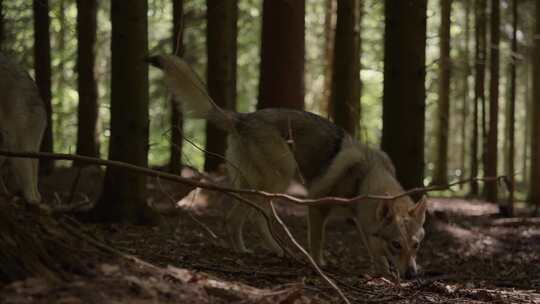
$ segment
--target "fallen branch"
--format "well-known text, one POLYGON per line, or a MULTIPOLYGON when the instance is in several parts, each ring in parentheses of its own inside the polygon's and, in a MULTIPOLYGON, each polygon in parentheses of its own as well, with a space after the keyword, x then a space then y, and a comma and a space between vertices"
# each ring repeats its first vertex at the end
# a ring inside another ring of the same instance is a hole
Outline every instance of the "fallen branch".
POLYGON ((487 177, 476 177, 460 180, 449 184, 414 188, 395 195, 360 195, 352 198, 330 197, 326 197, 314 199, 304 199, 281 193, 273 193, 259 190, 249 189, 238 189, 221 186, 215 184, 196 181, 173 174, 159 171, 134 165, 119 161, 109 160, 77 155, 40 152, 16 152, 0 150, 0 155, 12 157, 64 160, 68 160, 84 162, 97 165, 116 167, 144 174, 153 177, 157 177, 195 187, 203 188, 212 191, 216 191, 228 193, 247 194, 262 197, 269 200, 282 199, 298 205, 311 206, 316 206, 332 204, 337 205, 347 205, 355 203, 365 200, 394 200, 406 196, 415 194, 446 190, 451 188, 457 185, 469 183, 473 181, 491 182, 507 180, 507 176, 487 177))

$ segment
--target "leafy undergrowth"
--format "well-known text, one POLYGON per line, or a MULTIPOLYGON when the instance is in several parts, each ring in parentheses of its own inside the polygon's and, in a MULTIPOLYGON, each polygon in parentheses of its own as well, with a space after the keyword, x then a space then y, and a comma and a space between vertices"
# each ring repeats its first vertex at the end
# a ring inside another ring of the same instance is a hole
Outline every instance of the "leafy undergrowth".
MULTIPOLYGON (((106 255, 82 254, 80 262, 92 271, 84 274, 74 274, 70 280, 54 284, 41 278, 33 278, 5 285, 0 290, 0 297, 3 303, 289 303, 343 303, 338 295, 309 265, 295 257, 279 258, 263 249, 253 226, 248 222, 245 228, 246 243, 255 252, 250 254, 235 253, 226 246, 224 216, 231 206, 231 202, 218 196, 199 193, 194 200, 185 199, 179 203, 176 212, 167 212, 160 227, 150 227, 126 225, 83 224, 79 227, 88 235, 114 249, 106 255)), ((420 251, 418 261, 423 268, 419 279, 397 283, 368 276, 366 270, 369 265, 363 257, 360 241, 351 224, 338 220, 331 222, 327 228, 326 258, 330 265, 323 269, 337 283, 352 302, 399 303, 540 303, 540 218, 523 218, 500 219, 493 217, 497 207, 483 202, 458 199, 435 199, 430 199, 430 209, 434 214, 428 224, 428 233, 420 251)), ((280 203, 279 211, 296 238, 305 246, 306 228, 303 208, 280 203)), ((166 185, 153 185, 152 189, 160 188, 157 192, 174 191, 166 185)), ((170 200, 174 195, 156 196, 154 203, 170 200)))

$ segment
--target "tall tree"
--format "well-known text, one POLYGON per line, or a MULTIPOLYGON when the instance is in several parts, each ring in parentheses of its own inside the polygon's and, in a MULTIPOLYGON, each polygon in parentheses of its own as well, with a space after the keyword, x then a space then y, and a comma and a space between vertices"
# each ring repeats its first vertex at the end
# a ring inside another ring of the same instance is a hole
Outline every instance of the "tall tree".
MULTIPOLYGON (((470 171, 471 177, 476 177, 478 174, 479 138, 479 124, 478 120, 479 116, 479 104, 484 103, 485 97, 485 72, 486 50, 486 13, 487 3, 483 0, 475 1, 475 64, 474 87, 473 116, 472 120, 473 124, 471 140, 471 158, 470 171)), ((477 181, 471 180, 470 195, 475 196, 479 195, 478 185, 477 181)))
POLYGON ((325 5, 324 40, 324 62, 323 69, 324 77, 323 90, 321 95, 320 108, 320 112, 326 114, 329 118, 330 114, 330 97, 332 85, 333 62, 336 24, 337 20, 337 0, 326 0, 325 5))
POLYGON ((510 179, 509 200, 508 204, 504 213, 509 216, 513 216, 514 206, 513 207, 515 184, 515 121, 516 88, 517 53, 518 52, 517 39, 517 28, 518 24, 517 20, 518 16, 518 0, 512 0, 512 34, 511 47, 510 70, 510 75, 509 79, 510 83, 510 91, 508 103, 507 131, 508 145, 508 170, 507 175, 510 179))
MULTIPOLYGON (((50 28, 49 5, 48 0, 33 0, 34 30, 34 58, 35 80, 46 109, 47 117, 47 126, 43 138, 40 151, 44 152, 53 152, 52 117, 51 88, 51 65, 50 28)), ((42 159, 40 162, 40 172, 44 174, 50 174, 54 167, 54 160, 42 159)))
MULTIPOLYGON (((76 150, 77 154, 94 157, 99 157, 99 146, 97 133, 98 105, 98 91, 97 82, 94 71, 96 55, 95 50, 97 27, 97 0, 77 0, 77 64, 76 62, 78 76, 77 83, 78 87, 79 101, 77 115, 78 120, 77 139, 77 145, 76 150)), ((83 165, 80 163, 75 163, 75 165, 83 165)))
POLYGON ((435 167, 433 179, 433 184, 447 184, 448 180, 447 176, 448 152, 448 141, 450 113, 450 76, 451 71, 450 46, 450 30, 451 0, 440 0, 441 14, 441 23, 439 31, 440 43, 439 74, 439 92, 437 137, 437 157, 435 163, 435 167))
POLYGON ((342 127, 352 135, 357 135, 360 117, 361 106, 360 105, 361 88, 360 75, 360 30, 361 0, 340 0, 337 4, 337 14, 336 29, 334 51, 332 69, 333 67, 331 96, 332 116, 335 123, 342 127))
MULTIPOLYGON (((183 115, 179 108, 175 105, 175 101, 171 97, 170 101, 171 111, 170 121, 171 123, 171 133, 169 159, 169 171, 172 173, 179 174, 181 173, 182 149, 183 139, 182 135, 183 131, 183 115)), ((172 41, 173 53, 178 56, 182 56, 184 51, 183 42, 183 0, 172 0, 173 8, 173 34, 172 41)))
POLYGON ((466 170, 467 143, 467 128, 469 105, 469 77, 471 74, 470 61, 469 63, 470 55, 469 47, 470 35, 470 16, 471 6, 470 1, 463 1, 465 7, 464 42, 462 58, 463 58, 463 84, 462 88, 463 92, 461 112, 461 148, 460 167, 463 176, 465 174, 466 170))
POLYGON ((425 104, 425 76, 427 0, 386 0, 385 5, 384 69, 383 108, 383 116, 382 149, 386 151, 395 164, 398 178, 406 189, 423 185, 424 161, 425 104))
POLYGON ((259 92, 257 108, 280 107, 299 109, 304 109, 304 75, 305 53, 305 0, 263 0, 263 15, 261 45, 261 56, 260 71, 259 92))
POLYGON ((5 19, 4 21, 3 4, 3 0, 0 0, 0 51, 2 50, 5 37, 5 32, 4 25, 5 19))
MULTIPOLYGON (((497 145, 498 141, 498 120, 499 104, 498 100, 499 96, 499 55, 500 33, 500 0, 492 0, 490 22, 490 88, 489 111, 489 131, 487 140, 486 161, 486 166, 484 169, 484 176, 497 176, 497 167, 498 149, 497 145)), ((491 202, 497 202, 497 182, 486 183, 486 199, 491 202)))
POLYGON ((540 185, 540 1, 535 1, 535 14, 534 18, 535 22, 534 40, 533 45, 534 45, 533 66, 533 111, 531 137, 531 161, 530 190, 530 201, 536 206, 535 210, 535 214, 537 214, 540 207, 540 187, 537 186, 540 185))
MULTIPOLYGON (((111 52, 112 56, 111 77, 111 131, 109 151, 109 159, 147 167, 148 137, 149 120, 148 115, 148 70, 145 60, 147 56, 148 41, 147 34, 147 0, 133 1, 111 0, 111 21, 112 29, 111 52)), ((106 171, 103 192, 94 210, 94 215, 97 220, 110 221, 118 221, 138 223, 147 223, 155 220, 155 215, 147 205, 145 199, 146 180, 145 176, 117 168, 109 167, 106 171)))
MULTIPOLYGON (((216 104, 227 109, 235 109, 236 97, 237 32, 238 6, 238 0, 207 0, 207 52, 208 56, 207 67, 207 82, 209 94, 216 104)), ((226 134, 211 124, 207 124, 206 129, 206 146, 205 171, 214 171, 223 161, 223 157, 226 147, 226 134)))

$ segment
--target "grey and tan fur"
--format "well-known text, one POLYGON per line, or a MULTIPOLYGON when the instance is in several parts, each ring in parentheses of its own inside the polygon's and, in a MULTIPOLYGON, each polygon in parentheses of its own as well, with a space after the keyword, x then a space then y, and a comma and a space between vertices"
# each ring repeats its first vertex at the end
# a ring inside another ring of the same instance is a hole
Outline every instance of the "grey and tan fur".
MULTIPOLYGON (((13 61, 0 53, 0 149, 21 152, 38 152, 46 125, 46 115, 43 103, 39 95, 37 87, 26 71, 13 61)), ((9 165, 10 177, 14 178, 17 184, 22 191, 23 196, 27 202, 36 203, 41 201, 41 196, 38 190, 38 160, 27 158, 7 158, 0 156, 0 168, 6 161, 9 165)))
MULTIPOLYGON (((292 180, 301 180, 308 190, 309 196, 314 198, 326 196, 353 197, 362 194, 394 195, 404 191, 395 178, 393 165, 385 153, 357 142, 340 128, 323 118, 307 112, 282 109, 265 109, 250 113, 236 113, 224 110, 216 106, 206 92, 204 85, 186 63, 177 57, 164 55, 150 58, 151 63, 164 71, 168 85, 187 116, 207 119, 228 133, 228 149, 225 155, 229 163, 228 173, 236 188, 251 188, 274 192, 284 192, 292 180)), ((416 205, 409 197, 403 197, 394 201, 366 200, 347 207, 325 206, 309 208, 308 228, 310 252, 319 264, 323 264, 324 229, 329 216, 335 214, 353 219, 356 223, 362 240, 378 271, 388 275, 393 267, 404 277, 412 277, 417 274, 416 253, 424 234, 423 226, 426 207, 425 200, 416 205)), ((268 248, 281 255, 282 251, 268 230, 263 217, 241 203, 236 203, 228 215, 227 225, 233 247, 239 251, 247 251, 242 235, 245 219, 252 216, 268 248)), ((268 210, 268 204, 261 200, 260 206, 268 210)))

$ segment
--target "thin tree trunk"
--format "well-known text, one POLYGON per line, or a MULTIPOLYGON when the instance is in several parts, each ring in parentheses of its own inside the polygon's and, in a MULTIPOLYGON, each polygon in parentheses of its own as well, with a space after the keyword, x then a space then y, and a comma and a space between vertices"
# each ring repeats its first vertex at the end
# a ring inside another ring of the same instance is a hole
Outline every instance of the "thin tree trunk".
POLYGON ((450 41, 450 30, 451 0, 440 0, 441 14, 441 22, 439 34, 440 38, 439 79, 440 82, 439 87, 438 122, 436 141, 437 139, 437 157, 435 163, 435 167, 433 180, 433 184, 438 185, 448 184, 448 139, 450 115, 450 78, 451 74, 450 41))
MULTIPOLYGON (((77 0, 77 67, 78 77, 77 81, 79 97, 79 102, 77 114, 78 119, 77 140, 76 154, 93 157, 99 157, 99 146, 97 132, 98 108, 98 91, 97 82, 94 71, 96 56, 95 50, 96 48, 97 20, 97 0, 77 0)), ((75 162, 75 166, 81 166, 85 164, 75 162)))
POLYGON ((325 17, 325 26, 324 30, 325 36, 324 61, 324 81, 320 104, 320 112, 326 114, 328 118, 331 116, 330 97, 332 84, 333 62, 335 38, 337 11, 337 0, 326 0, 325 17))
POLYGON ((398 179, 406 189, 423 186, 424 160, 425 103, 425 59, 427 4, 427 0, 386 0, 385 6, 384 72, 382 149, 386 151, 395 164, 398 179))
POLYGON ((525 78, 524 83, 525 81, 524 99, 523 97, 524 102, 523 106, 525 109, 525 115, 524 119, 525 123, 525 130, 523 135, 522 160, 522 183, 527 186, 529 182, 529 175, 531 171, 529 165, 530 164, 529 159, 531 131, 532 124, 531 115, 532 110, 531 95, 531 76, 532 70, 530 67, 532 59, 531 50, 529 46, 526 51, 525 57, 525 61, 523 67, 524 71, 523 73, 525 78))
POLYGON ((261 42, 261 58, 260 71, 259 92, 257 108, 259 109, 271 107, 300 109, 304 109, 304 74, 305 52, 305 0, 263 0, 263 18, 261 42))
MULTIPOLYGON (((171 97, 170 102, 171 116, 170 115, 171 130, 171 137, 170 141, 169 170, 171 173, 180 174, 181 170, 183 138, 182 136, 183 132, 183 115, 179 108, 175 104, 174 100, 171 97)), ((183 16, 183 0, 172 0, 173 6, 173 34, 172 41, 173 53, 178 56, 182 57, 184 52, 183 39, 183 25, 184 21, 183 16)))
MULTIPOLYGON (((44 133, 40 151, 45 152, 53 152, 52 118, 51 87, 51 61, 50 34, 49 29, 50 25, 49 10, 49 4, 48 0, 33 0, 34 26, 34 58, 35 80, 46 109, 47 117, 47 126, 44 133)), ((54 167, 54 161, 50 160, 42 160, 39 162, 40 168, 40 173, 47 175, 53 171, 54 167)))
POLYGON ((343 127, 350 135, 357 136, 361 110, 360 101, 360 92, 361 88, 360 75, 360 0, 339 0, 337 6, 337 18, 335 39, 331 97, 331 103, 333 120, 337 125, 343 127))
POLYGON ((508 125, 508 170, 507 175, 510 180, 510 185, 508 202, 505 212, 501 212, 508 216, 513 216, 514 212, 514 207, 513 203, 514 201, 515 179, 515 109, 516 93, 516 81, 517 59, 517 28, 518 6, 518 0, 512 0, 512 36, 511 47, 510 70, 510 96, 508 104, 509 106, 507 123, 508 125))
POLYGON ((530 190, 530 202, 535 205, 535 215, 538 214, 538 210, 540 207, 540 183, 540 1, 535 1, 535 23, 533 59, 533 111, 531 137, 531 161, 530 190))
MULTIPOLYGON (((489 131, 487 140, 486 161, 486 166, 484 169, 484 176, 489 176, 493 177, 497 176, 498 152, 498 137, 499 87, 499 70, 500 24, 500 0, 492 0, 491 11, 491 38, 490 47, 491 51, 490 60, 490 90, 489 113, 489 131)), ((498 197, 497 184, 495 181, 490 183, 486 183, 486 199, 491 202, 497 202, 498 197)))
MULTIPOLYGON (((207 0, 207 52, 208 56, 207 67, 207 79, 208 91, 214 102, 222 108, 234 110, 236 102, 236 76, 237 54, 237 34, 238 4, 237 0, 207 0)), ((207 124, 206 129, 206 143, 205 168, 207 172, 216 170, 223 161, 226 148, 226 134, 211 124, 207 124)))
POLYGON ((5 38, 5 24, 3 8, 4 6, 3 4, 3 0, 0 0, 0 53, 3 49, 5 38))
MULTIPOLYGON (((112 57, 111 78, 111 131, 109 151, 109 159, 121 161, 145 167, 147 166, 149 116, 148 115, 148 68, 146 63, 148 43, 147 34, 147 1, 137 1, 113 0, 111 4, 111 21, 112 29, 111 52, 112 57)), ((103 192, 93 212, 95 220, 128 222, 135 223, 152 223, 156 221, 156 214, 146 205, 146 177, 138 174, 117 168, 108 167, 106 171, 103 192)))
MULTIPOLYGON (((471 154, 471 177, 477 177, 478 173, 479 141, 479 124, 478 120, 479 104, 484 103, 485 95, 485 86, 484 88, 485 74, 486 48, 486 1, 482 0, 475 1, 475 88, 473 110, 473 133, 471 139, 471 145, 472 149, 471 154)), ((472 196, 479 196, 478 182, 471 180, 470 194, 472 196)))
MULTIPOLYGON (((463 53, 463 99, 461 111, 462 120, 461 129, 461 155, 460 160, 461 176, 465 176, 466 168, 467 145, 467 129, 469 102, 469 76, 471 75, 469 47, 470 33, 470 14, 471 8, 470 1, 464 1, 465 11, 465 31, 464 35, 465 37, 463 53)), ((460 184, 461 189, 465 184, 460 184)))

